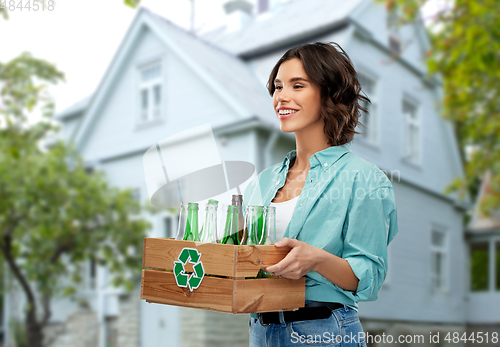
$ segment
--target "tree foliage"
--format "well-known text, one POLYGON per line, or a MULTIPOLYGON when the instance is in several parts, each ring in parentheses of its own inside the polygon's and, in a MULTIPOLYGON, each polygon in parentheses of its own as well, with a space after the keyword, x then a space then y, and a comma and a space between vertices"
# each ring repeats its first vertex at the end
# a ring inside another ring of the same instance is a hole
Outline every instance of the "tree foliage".
POLYGON ((77 285, 82 281, 82 263, 90 258, 107 267, 112 277, 112 284, 132 287, 140 276, 143 239, 150 224, 140 217, 141 207, 133 198, 130 190, 121 190, 108 184, 104 173, 97 171, 90 174, 75 149, 61 141, 54 142, 48 147, 43 146, 43 141, 57 130, 51 121, 54 105, 47 92, 47 83, 56 83, 65 77, 51 64, 25 53, 0 66, 0 250, 13 277, 19 285, 28 303, 25 322, 30 346, 42 346, 42 329, 51 316, 50 301, 55 295, 66 295, 74 293, 77 285), (33 124, 27 122, 29 114, 39 108, 43 119, 33 124))
MULTIPOLYGON (((437 12, 428 31, 431 47, 426 56, 427 67, 430 74, 438 73, 442 76, 444 94, 442 116, 452 123, 459 143, 465 171, 465 178, 458 177, 446 187, 445 193, 457 192, 461 200, 468 194, 474 198, 477 192, 478 182, 487 170, 492 170, 492 192, 480 203, 480 210, 487 215, 500 205, 500 103, 498 102, 500 93, 500 14, 500 2, 496 0, 480 0, 476 1, 456 0, 450 3, 450 7, 437 12), (467 155, 466 148, 472 149, 471 155, 467 155)), ((385 3, 388 11, 399 11, 401 25, 423 20, 420 9, 430 0, 376 0, 385 3)))

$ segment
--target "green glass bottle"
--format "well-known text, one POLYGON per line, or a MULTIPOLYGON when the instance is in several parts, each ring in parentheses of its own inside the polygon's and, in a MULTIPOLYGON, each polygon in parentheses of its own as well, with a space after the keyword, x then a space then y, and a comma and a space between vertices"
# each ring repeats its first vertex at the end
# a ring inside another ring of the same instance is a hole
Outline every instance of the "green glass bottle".
POLYGON ((224 234, 221 243, 224 244, 228 244, 239 245, 238 231, 238 206, 233 205, 229 205, 227 210, 227 214, 226 221, 224 229, 224 234))
MULTIPOLYGON (((264 217, 263 238, 261 244, 270 245, 276 243, 276 208, 271 206, 267 206, 269 207, 264 207, 264 217)), ((266 272, 262 269, 258 272, 257 278, 268 278, 279 277, 272 273, 266 272)))
POLYGON ((188 206, 188 211, 185 234, 183 240, 192 241, 199 241, 198 217, 198 203, 189 203, 188 206))
POLYGON ((238 207, 238 232, 239 244, 243 245, 247 243, 247 235, 245 234, 244 221, 244 216, 242 206, 243 200, 243 196, 241 195, 232 195, 232 205, 234 205, 238 207))

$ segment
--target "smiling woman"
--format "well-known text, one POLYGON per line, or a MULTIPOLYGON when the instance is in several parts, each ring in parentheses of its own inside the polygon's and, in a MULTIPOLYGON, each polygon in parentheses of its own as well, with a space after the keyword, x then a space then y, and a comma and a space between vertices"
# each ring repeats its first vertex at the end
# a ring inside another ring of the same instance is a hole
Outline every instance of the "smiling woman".
POLYGON ((320 116, 320 108, 321 100, 319 87, 309 81, 302 65, 301 61, 297 57, 283 62, 274 81, 275 90, 273 98, 273 105, 277 113, 280 120, 280 127, 283 132, 292 132, 299 131, 313 127, 318 127, 323 128, 323 123, 320 116))
POLYGON ((279 229, 276 235, 284 235, 283 239, 276 243, 277 247, 290 246, 291 250, 282 261, 263 270, 291 279, 306 278, 305 307, 296 311, 253 314, 250 320, 250 346, 287 346, 318 345, 364 347, 366 343, 357 313, 357 302, 375 300, 387 274, 387 247, 398 231, 396 206, 392 184, 384 173, 374 164, 367 161, 349 151, 361 111, 367 111, 359 105, 361 101, 370 101, 362 94, 356 73, 347 54, 336 44, 318 42, 293 48, 283 55, 270 74, 268 88, 282 132, 295 132, 296 149, 289 152, 282 162, 265 169, 247 187, 244 194, 244 205, 275 205, 279 229))

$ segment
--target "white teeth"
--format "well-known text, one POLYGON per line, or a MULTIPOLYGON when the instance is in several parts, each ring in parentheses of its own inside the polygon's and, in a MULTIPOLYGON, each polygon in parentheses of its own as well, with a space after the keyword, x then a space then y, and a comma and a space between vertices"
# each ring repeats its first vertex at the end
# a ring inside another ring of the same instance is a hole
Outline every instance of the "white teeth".
POLYGON ((279 110, 279 114, 282 115, 289 114, 297 112, 296 110, 279 110))

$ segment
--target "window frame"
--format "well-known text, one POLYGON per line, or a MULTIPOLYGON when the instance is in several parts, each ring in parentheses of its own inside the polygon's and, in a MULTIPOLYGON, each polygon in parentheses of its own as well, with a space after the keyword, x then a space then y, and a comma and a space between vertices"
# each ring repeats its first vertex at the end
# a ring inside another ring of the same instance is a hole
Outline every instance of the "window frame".
POLYGON ((449 233, 447 229, 443 227, 437 226, 432 226, 430 234, 430 246, 429 250, 430 254, 429 260, 430 258, 430 281, 431 291, 435 293, 448 293, 450 286, 450 262, 449 239, 449 233), (433 257, 434 253, 441 253, 442 255, 441 270, 440 268, 441 273, 440 286, 436 288, 434 278, 436 274, 434 270, 433 257), (433 243, 433 233, 435 232, 442 233, 443 237, 443 246, 438 246, 433 243))
POLYGON ((491 262, 491 242, 490 238, 482 239, 475 239, 468 242, 467 256, 468 262, 467 275, 468 279, 467 290, 470 293, 485 293, 490 292, 492 287, 491 284, 493 282, 491 277, 492 273, 491 262), (472 278, 471 274, 472 260, 472 250, 474 244, 485 244, 487 252, 487 264, 488 268, 487 277, 486 289, 482 290, 472 290, 472 278))
POLYGON ((137 126, 154 123, 155 125, 157 121, 162 121, 164 117, 165 92, 164 83, 164 64, 163 59, 157 58, 145 63, 138 65, 136 71, 136 84, 137 106, 135 118, 135 122, 137 126), (154 67, 159 67, 159 75, 149 80, 144 81, 142 75, 146 69, 156 68, 154 67), (148 94, 147 98, 148 102, 147 117, 143 120, 143 109, 142 104, 143 102, 142 93, 146 90, 148 94), (159 86, 160 90, 159 95, 160 99, 158 109, 155 108, 155 88, 159 86), (155 117, 155 112, 158 112, 158 116, 155 117))
POLYGON ((414 99, 404 95, 401 102, 401 113, 403 120, 403 145, 402 143, 403 153, 402 158, 406 161, 415 165, 420 166, 422 161, 422 120, 420 103, 414 99), (417 152, 416 156, 413 155, 412 148, 410 133, 410 129, 411 125, 417 129, 417 143, 415 148, 417 152), (411 119, 410 113, 405 113, 405 102, 412 107, 414 107, 415 113, 415 119, 411 119))

